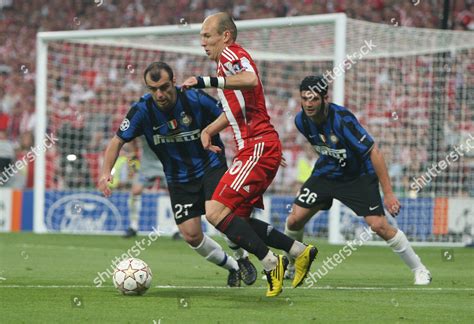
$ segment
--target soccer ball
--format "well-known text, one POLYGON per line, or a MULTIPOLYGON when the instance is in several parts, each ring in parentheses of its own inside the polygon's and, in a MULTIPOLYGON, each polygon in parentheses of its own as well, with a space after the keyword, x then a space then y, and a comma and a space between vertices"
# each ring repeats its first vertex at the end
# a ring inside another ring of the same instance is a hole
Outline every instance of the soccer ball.
POLYGON ((149 267, 144 261, 136 258, 131 258, 120 261, 117 265, 113 275, 113 282, 115 287, 124 295, 142 295, 148 290, 151 285, 152 275, 151 269, 149 267))

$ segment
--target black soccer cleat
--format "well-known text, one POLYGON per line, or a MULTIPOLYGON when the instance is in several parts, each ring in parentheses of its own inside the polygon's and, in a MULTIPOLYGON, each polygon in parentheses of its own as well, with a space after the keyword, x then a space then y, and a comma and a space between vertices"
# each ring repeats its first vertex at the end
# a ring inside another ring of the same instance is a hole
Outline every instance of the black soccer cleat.
POLYGON ((238 270, 230 269, 229 272, 227 282, 227 286, 230 287, 240 287, 241 285, 241 278, 240 271, 238 270))
POLYGON ((129 238, 137 236, 137 231, 131 228, 128 228, 125 233, 123 237, 125 238, 129 238))
POLYGON ((251 285, 256 282, 257 276, 257 272, 256 268, 252 262, 250 261, 248 257, 244 257, 246 258, 241 258, 237 260, 239 267, 241 275, 241 278, 246 285, 251 285))

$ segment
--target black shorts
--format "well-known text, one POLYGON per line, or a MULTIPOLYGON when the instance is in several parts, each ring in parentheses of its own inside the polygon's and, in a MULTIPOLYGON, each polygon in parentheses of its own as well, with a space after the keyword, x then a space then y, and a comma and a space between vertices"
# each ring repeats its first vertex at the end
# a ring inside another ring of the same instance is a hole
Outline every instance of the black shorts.
POLYGON ((200 216, 205 214, 205 201, 210 200, 221 178, 228 168, 225 167, 208 170, 203 177, 186 183, 169 183, 168 188, 174 216, 176 224, 180 224, 189 219, 200 216))
POLYGON ((352 210, 359 216, 385 215, 382 201, 379 190, 379 181, 377 175, 365 175, 350 181, 331 180, 319 177, 310 177, 303 185, 298 195, 295 199, 294 203, 301 207, 310 209, 315 207, 320 206, 322 210, 328 210, 332 205, 332 200, 337 199, 352 210))

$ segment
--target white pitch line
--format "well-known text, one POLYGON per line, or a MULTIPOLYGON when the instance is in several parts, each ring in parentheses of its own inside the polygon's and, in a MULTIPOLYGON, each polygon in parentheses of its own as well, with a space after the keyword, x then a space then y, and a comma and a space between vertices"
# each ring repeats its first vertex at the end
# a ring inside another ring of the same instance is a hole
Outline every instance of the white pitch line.
POLYGON ((17 246, 21 248, 30 249, 38 248, 41 249, 65 249, 72 250, 93 251, 102 251, 100 252, 107 250, 119 250, 119 248, 109 248, 87 247, 79 246, 61 245, 63 246, 58 245, 54 245, 34 244, 28 244, 22 243, 24 244, 15 244, 15 246, 17 246))
MULTIPOLYGON (((302 287, 299 289, 322 290, 352 290, 356 291, 360 290, 375 291, 417 291, 421 292, 428 291, 430 292, 435 291, 474 291, 474 288, 470 287, 465 288, 443 287, 371 287, 348 287, 342 286, 338 287, 328 286, 323 286, 321 287, 302 287)), ((0 288, 72 288, 113 288, 113 286, 104 286, 98 287, 90 285, 6 285, 0 284, 0 288)), ((230 289, 234 290, 237 288, 233 288, 221 286, 177 286, 165 285, 163 286, 160 285, 152 287, 158 289, 203 289, 226 290, 230 289)), ((242 287, 239 289, 250 289, 263 290, 267 288, 262 286, 263 287, 242 287)))

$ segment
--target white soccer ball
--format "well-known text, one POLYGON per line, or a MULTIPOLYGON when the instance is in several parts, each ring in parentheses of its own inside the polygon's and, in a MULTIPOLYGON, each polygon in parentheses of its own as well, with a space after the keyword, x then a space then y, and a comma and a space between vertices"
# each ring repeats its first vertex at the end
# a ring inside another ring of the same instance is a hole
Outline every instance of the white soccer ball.
POLYGON ((117 265, 113 275, 113 282, 115 287, 124 295, 142 295, 151 287, 152 274, 151 270, 145 262, 136 258, 130 258, 121 261, 117 265))

